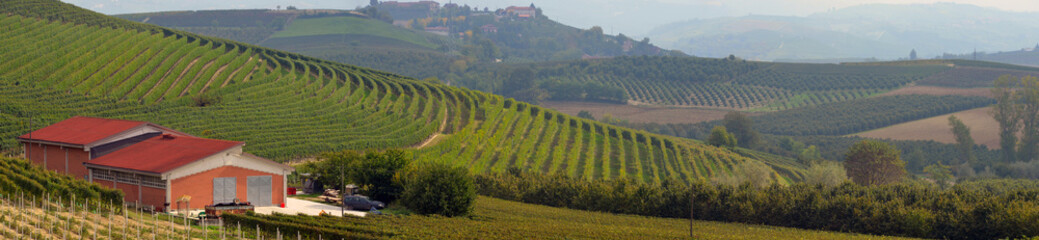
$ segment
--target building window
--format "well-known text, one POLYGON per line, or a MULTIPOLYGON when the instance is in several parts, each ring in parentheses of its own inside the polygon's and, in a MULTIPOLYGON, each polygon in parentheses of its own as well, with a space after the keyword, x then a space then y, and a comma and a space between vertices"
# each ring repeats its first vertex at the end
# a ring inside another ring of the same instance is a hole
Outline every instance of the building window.
POLYGON ((136 185, 140 183, 141 186, 164 189, 166 188, 166 182, 159 177, 153 176, 137 175, 132 173, 102 169, 91 169, 93 179, 98 180, 103 180, 136 185))
POLYGON ((97 180, 116 181, 114 177, 111 175, 111 171, 110 170, 100 169, 92 169, 93 179, 97 180))

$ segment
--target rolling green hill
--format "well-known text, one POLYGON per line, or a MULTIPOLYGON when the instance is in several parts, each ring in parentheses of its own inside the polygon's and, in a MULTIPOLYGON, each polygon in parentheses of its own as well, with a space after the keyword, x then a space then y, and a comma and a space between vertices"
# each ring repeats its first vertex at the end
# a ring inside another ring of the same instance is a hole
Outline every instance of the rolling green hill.
POLYGON ((509 167, 595 179, 625 178, 655 183, 668 178, 687 180, 729 174, 735 165, 748 161, 764 161, 778 171, 771 176, 783 182, 800 180, 803 166, 786 159, 754 159, 720 148, 707 146, 696 141, 658 135, 581 119, 499 96, 416 80, 396 75, 264 48, 105 16, 57 1, 41 0, 20 0, 0 5, 0 57, 0 136, 5 150, 18 151, 14 136, 75 115, 83 115, 151 121, 197 135, 249 142, 245 150, 277 161, 312 156, 322 151, 419 147, 417 159, 469 166, 475 172, 501 171, 509 167))

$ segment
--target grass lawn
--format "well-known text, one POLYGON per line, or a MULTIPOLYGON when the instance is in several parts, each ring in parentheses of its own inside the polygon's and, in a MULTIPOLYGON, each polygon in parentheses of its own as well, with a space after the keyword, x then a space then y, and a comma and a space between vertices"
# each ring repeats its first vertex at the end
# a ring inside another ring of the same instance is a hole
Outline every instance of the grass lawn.
POLYGON ((431 43, 423 36, 419 33, 392 25, 381 21, 356 17, 347 17, 332 17, 301 19, 296 19, 283 30, 274 34, 271 38, 293 37, 306 36, 336 34, 351 34, 370 35, 400 40, 429 48, 436 48, 435 44, 431 43))

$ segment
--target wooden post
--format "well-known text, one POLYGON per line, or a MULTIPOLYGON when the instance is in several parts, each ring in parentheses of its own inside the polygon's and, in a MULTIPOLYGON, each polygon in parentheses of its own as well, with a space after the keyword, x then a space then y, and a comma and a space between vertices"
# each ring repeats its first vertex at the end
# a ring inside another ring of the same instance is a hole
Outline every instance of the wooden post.
POLYGON ((694 239, 694 227, 693 229, 694 221, 694 210, 695 206, 694 203, 695 198, 694 191, 693 192, 691 188, 690 193, 690 239, 694 239))

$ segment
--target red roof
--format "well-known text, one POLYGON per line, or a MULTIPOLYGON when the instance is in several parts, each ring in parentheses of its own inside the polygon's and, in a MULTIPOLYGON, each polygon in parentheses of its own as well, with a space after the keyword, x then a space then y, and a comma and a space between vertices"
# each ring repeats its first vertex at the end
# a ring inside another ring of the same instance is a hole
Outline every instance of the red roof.
POLYGON ((23 139, 62 143, 76 145, 86 145, 125 131, 148 123, 147 122, 97 118, 78 116, 68 119, 21 136, 18 138, 23 139))
POLYGON ((161 174, 237 146, 244 144, 243 142, 208 139, 184 136, 178 136, 163 134, 132 145, 90 161, 86 164, 161 174))

